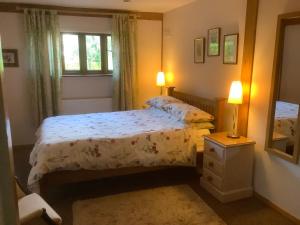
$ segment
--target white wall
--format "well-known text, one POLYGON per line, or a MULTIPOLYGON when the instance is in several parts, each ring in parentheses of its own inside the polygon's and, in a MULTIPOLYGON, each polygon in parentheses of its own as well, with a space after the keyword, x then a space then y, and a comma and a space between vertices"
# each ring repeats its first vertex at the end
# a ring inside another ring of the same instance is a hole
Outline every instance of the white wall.
MULTIPOLYGON (((240 79, 244 37, 246 5, 246 0, 232 0, 228 1, 220 0, 201 0, 174 10, 165 14, 164 19, 164 70, 167 74, 171 74, 174 80, 171 85, 182 91, 199 96, 214 99, 212 98, 228 97, 231 81, 240 79), (194 64, 194 39, 200 37, 205 37, 207 43, 207 37, 208 29, 221 27, 221 43, 220 56, 214 57, 208 57, 206 51, 204 64, 194 64), (238 65, 227 65, 223 64, 223 34, 240 33, 238 65)), ((226 105, 225 118, 225 129, 230 130, 232 121, 231 119, 233 107, 226 105)))
POLYGON ((137 70, 138 74, 138 106, 141 107, 147 99, 156 95, 160 95, 160 88, 156 86, 156 78, 157 72, 161 71, 161 58, 162 36, 162 21, 138 20, 137 39, 137 53, 138 57, 137 62, 138 66, 137 70))
POLYGON ((220 0, 201 0, 174 10, 165 14, 164 19, 164 70, 174 74, 174 86, 179 89, 199 96, 208 97, 227 97, 229 92, 231 81, 240 78, 244 33, 246 4, 246 0, 232 0, 228 1, 220 0), (221 27, 221 56, 215 57, 208 57, 205 53, 205 64, 194 64, 194 39, 198 37, 206 37, 209 28, 221 27), (223 65, 223 34, 240 33, 239 56, 238 65, 223 65))
POLYGON ((19 67, 15 68, 5 68, 4 74, 5 80, 5 87, 8 92, 7 95, 7 108, 11 121, 11 125, 13 142, 19 144, 25 144, 32 143, 34 139, 35 128, 33 124, 33 120, 31 112, 30 91, 27 86, 28 82, 26 75, 27 69, 28 69, 26 61, 26 49, 23 16, 22 14, 4 13, 0 13, 0 33, 2 41, 2 47, 7 48, 18 49, 19 61, 19 67))
POLYGON ((276 31, 277 18, 278 14, 300 10, 300 2, 292 0, 272 0, 271 4, 269 0, 260 0, 257 31, 253 79, 253 84, 250 109, 248 135, 256 141, 255 186, 255 190, 260 194, 268 199, 283 209, 300 219, 300 164, 295 165, 270 154, 264 151, 265 145, 265 140, 267 124, 268 108, 270 94, 272 71, 276 31))
POLYGON ((281 82, 280 92, 279 96, 280 100, 289 102, 297 104, 300 104, 300 91, 299 87, 300 81, 300 66, 299 62, 300 56, 300 46, 299 42, 300 38, 300 25, 288 25, 285 30, 285 39, 284 44, 283 59, 281 79, 280 84, 281 82))
MULTIPOLYGON (((86 113, 112 111, 111 95, 112 97, 112 80, 110 76, 88 76, 84 77, 80 76, 64 76, 62 80, 62 95, 61 114, 75 114, 86 113)), ((60 28, 62 32, 75 32, 98 33, 111 33, 111 19, 107 18, 87 17, 59 16, 60 28)))
MULTIPOLYGON (((27 69, 25 36, 24 29, 23 15, 14 13, 0 13, 0 33, 2 37, 3 48, 9 48, 18 49, 20 65, 18 68, 5 68, 5 82, 8 93, 8 109, 11 119, 12 127, 13 145, 33 144, 35 140, 34 134, 36 129, 33 124, 30 101, 30 96, 26 73, 27 69)), ((112 82, 112 78, 108 76, 88 77, 76 77, 63 77, 62 82, 62 114, 71 114, 95 112, 111 111, 112 82)), ((140 96, 138 103, 140 107, 146 98, 159 94, 159 90, 155 87, 155 81, 156 73, 161 69, 161 35, 162 25, 161 21, 155 21, 139 20, 138 25, 137 40, 138 68, 140 96)), ((87 17, 60 16, 60 21, 61 31, 85 32, 98 33, 111 33, 111 19, 107 18, 87 17)))

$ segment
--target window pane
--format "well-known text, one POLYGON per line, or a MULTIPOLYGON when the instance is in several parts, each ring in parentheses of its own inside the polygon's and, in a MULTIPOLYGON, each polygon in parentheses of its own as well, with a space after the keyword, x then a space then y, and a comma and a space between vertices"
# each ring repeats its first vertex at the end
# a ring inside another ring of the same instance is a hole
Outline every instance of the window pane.
POLYGON ((64 64, 65 70, 74 71, 79 71, 80 69, 79 50, 79 39, 78 35, 74 34, 63 34, 63 48, 64 64))
POLYGON ((111 71, 113 70, 113 63, 112 48, 112 43, 111 36, 107 36, 107 54, 108 60, 107 58, 108 66, 108 70, 111 71))
POLYGON ((90 35, 86 35, 86 46, 87 64, 87 70, 90 71, 97 71, 101 70, 101 49, 100 36, 90 35))

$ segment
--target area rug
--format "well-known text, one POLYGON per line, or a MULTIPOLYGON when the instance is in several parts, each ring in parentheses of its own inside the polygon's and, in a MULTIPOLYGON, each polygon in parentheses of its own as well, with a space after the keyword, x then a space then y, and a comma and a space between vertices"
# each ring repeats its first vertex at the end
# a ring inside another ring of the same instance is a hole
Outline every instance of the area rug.
POLYGON ((189 186, 183 185, 163 187, 152 189, 125 193, 93 199, 78 201, 73 204, 73 224, 76 225, 226 225, 216 214, 189 186))

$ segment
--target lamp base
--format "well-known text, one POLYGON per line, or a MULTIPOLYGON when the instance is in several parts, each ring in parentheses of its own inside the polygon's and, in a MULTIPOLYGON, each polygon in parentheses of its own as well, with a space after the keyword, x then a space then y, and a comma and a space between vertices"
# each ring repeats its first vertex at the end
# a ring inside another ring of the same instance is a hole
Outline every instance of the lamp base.
POLYGON ((240 135, 232 133, 228 133, 227 136, 229 138, 235 139, 239 139, 240 137, 240 135))

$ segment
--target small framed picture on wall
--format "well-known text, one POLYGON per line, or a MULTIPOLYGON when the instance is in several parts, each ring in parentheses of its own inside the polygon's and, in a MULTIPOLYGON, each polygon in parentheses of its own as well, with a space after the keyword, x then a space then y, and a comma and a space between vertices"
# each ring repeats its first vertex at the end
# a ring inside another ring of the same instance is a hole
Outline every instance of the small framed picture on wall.
POLYGON ((17 49, 4 49, 2 50, 3 56, 3 62, 5 67, 18 67, 19 65, 18 57, 18 53, 17 49))
POLYGON ((224 46, 223 59, 223 63, 226 64, 237 64, 238 60, 238 50, 239 38, 239 34, 227 34, 229 35, 224 35, 224 46))
POLYGON ((194 39, 194 63, 204 63, 205 61, 205 38, 198 38, 194 39))
POLYGON ((208 50, 207 52, 208 56, 219 56, 220 54, 220 38, 221 28, 213 28, 208 30, 208 50))

